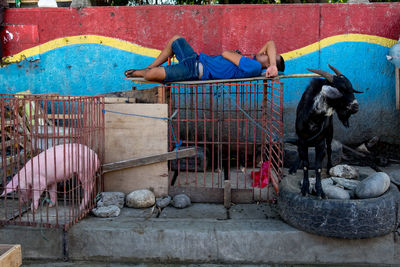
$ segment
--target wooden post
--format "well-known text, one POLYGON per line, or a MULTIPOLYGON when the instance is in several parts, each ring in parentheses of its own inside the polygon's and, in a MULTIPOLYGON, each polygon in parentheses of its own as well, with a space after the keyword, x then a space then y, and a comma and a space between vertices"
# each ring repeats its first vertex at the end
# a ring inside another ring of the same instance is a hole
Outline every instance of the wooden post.
POLYGON ((231 207, 231 185, 230 180, 225 180, 224 183, 224 207, 228 209, 231 207))
POLYGON ((157 87, 158 89, 158 99, 157 103, 159 104, 163 104, 166 103, 165 88, 165 86, 161 85, 157 87))

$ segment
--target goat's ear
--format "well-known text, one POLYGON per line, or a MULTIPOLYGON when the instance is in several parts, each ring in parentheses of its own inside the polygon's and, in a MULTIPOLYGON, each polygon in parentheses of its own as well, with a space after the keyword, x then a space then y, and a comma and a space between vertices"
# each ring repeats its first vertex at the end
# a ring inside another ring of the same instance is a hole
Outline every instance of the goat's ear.
MULTIPOLYGON (((354 89, 353 88, 353 93, 364 93, 362 91, 358 91, 354 89)), ((369 89, 368 87, 367 90, 369 89)))
POLYGON ((343 95, 337 88, 327 85, 323 85, 322 88, 321 93, 328 98, 333 99, 337 99, 343 96, 343 95))

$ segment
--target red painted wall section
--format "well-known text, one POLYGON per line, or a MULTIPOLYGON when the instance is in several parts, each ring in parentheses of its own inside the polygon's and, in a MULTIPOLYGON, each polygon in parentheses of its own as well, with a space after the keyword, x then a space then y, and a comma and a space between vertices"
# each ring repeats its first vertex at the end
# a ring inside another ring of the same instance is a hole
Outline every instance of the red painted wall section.
POLYGON ((400 3, 384 3, 382 4, 362 4, 340 5, 322 5, 321 10, 321 39, 339 34, 348 33, 373 34, 379 36, 398 40, 400 32, 400 3))
POLYGON ((20 42, 10 42, 5 45, 5 55, 11 55, 31 47, 60 37, 92 34, 121 39, 147 47, 161 49, 172 35, 179 34, 187 38, 197 52, 202 51, 211 54, 218 54, 227 49, 235 49, 239 48, 245 53, 254 53, 268 40, 273 39, 279 44, 278 51, 282 53, 298 49, 330 36, 348 33, 364 33, 394 39, 398 39, 400 31, 400 3, 385 3, 381 4, 353 4, 349 5, 329 4, 283 5, 232 5, 210 6, 156 6, 134 7, 96 7, 80 9, 10 9, 6 11, 5 21, 9 28, 23 25, 24 40, 20 42))

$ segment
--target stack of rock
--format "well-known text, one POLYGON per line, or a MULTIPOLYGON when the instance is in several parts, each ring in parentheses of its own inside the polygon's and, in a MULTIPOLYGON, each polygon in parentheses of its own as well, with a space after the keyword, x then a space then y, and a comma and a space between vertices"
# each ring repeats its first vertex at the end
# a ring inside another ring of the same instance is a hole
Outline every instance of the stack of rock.
POLYGON ((177 208, 183 208, 187 207, 191 205, 191 201, 189 197, 185 194, 181 194, 177 195, 172 198, 168 196, 161 197, 156 199, 153 192, 149 190, 145 189, 143 190, 138 190, 128 194, 126 201, 126 206, 134 208, 147 208, 153 206, 154 204, 159 208, 164 208, 171 204, 177 208))
POLYGON ((104 218, 109 217, 118 217, 124 204, 128 207, 132 208, 141 209, 152 207, 155 205, 161 209, 166 207, 171 204, 176 208, 185 208, 191 205, 191 200, 187 195, 183 194, 179 194, 172 198, 169 196, 162 197, 156 199, 154 194, 152 191, 146 189, 136 190, 128 194, 125 199, 125 194, 121 192, 104 192, 99 194, 97 203, 96 208, 92 209, 92 212, 95 216, 104 218))
MULTIPOLYGON (((376 172, 359 182, 359 174, 358 170, 351 166, 347 165, 338 165, 330 169, 330 177, 321 180, 322 187, 328 199, 362 199, 379 197, 387 191, 390 185, 390 178, 385 172, 376 172)), ((310 178, 310 191, 315 191, 315 178, 310 178)))

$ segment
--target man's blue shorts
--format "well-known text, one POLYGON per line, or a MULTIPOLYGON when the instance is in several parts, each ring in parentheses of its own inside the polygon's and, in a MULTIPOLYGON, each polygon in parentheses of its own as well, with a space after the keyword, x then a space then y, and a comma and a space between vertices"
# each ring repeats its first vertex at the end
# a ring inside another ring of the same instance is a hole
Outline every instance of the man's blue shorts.
POLYGON ((198 66, 199 62, 198 55, 194 51, 187 41, 183 38, 179 38, 172 43, 172 49, 175 55, 179 62, 178 64, 169 65, 163 67, 165 68, 166 76, 164 82, 168 82, 188 80, 199 80, 199 75, 198 66))

